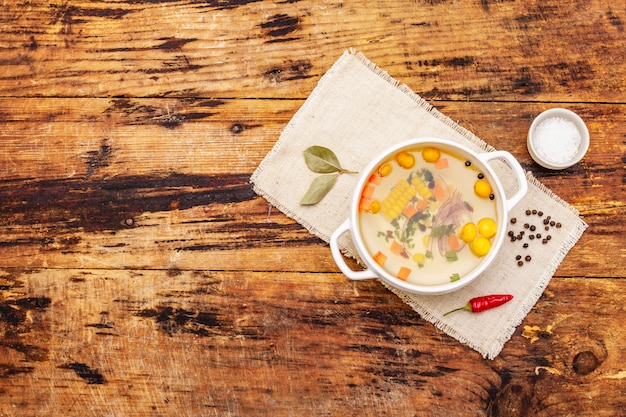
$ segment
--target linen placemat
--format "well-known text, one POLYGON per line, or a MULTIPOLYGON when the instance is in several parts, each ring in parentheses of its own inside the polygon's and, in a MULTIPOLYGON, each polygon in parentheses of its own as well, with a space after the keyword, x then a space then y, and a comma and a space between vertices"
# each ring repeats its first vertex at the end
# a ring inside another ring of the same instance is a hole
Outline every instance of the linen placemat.
MULTIPOLYGON (((407 139, 424 137, 454 140, 478 152, 489 152, 495 149, 436 109, 406 86, 400 84, 359 52, 352 50, 345 52, 321 79, 309 97, 287 125, 273 148, 262 161, 250 179, 254 190, 275 207, 304 226, 313 234, 328 242, 333 231, 348 217, 350 200, 359 175, 340 175, 336 184, 318 204, 309 206, 300 205, 300 200, 317 174, 310 171, 304 162, 303 151, 313 145, 325 146, 334 151, 344 169, 359 171, 386 148, 407 139)), ((528 193, 508 214, 518 221, 508 227, 516 236, 526 224, 535 226, 539 230, 549 229, 550 240, 538 239, 513 241, 506 239, 498 255, 486 271, 476 280, 462 289, 449 294, 424 296, 412 294, 388 287, 424 318, 446 333, 491 359, 498 355, 517 327, 539 298, 562 260, 579 239, 587 226, 576 210, 527 173, 528 193), (496 309, 477 314, 462 311, 445 317, 444 312, 464 305, 474 296, 507 293, 514 295, 514 300, 496 309), (551 219, 545 227, 543 222, 549 215, 551 219), (530 244, 524 249, 522 242, 530 244), (525 261, 527 254, 531 260, 525 261)), ((496 162, 492 164, 508 196, 516 191, 517 183, 508 165, 496 162)), ((347 256, 359 258, 347 232, 338 243, 347 256)))

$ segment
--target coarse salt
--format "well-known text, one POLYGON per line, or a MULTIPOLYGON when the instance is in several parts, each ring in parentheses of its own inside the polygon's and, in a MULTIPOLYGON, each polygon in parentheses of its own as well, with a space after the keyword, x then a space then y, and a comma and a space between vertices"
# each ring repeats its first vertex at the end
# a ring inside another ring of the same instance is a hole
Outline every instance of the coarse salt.
POLYGON ((581 140, 581 136, 579 131, 574 123, 561 117, 552 117, 543 121, 536 126, 534 136, 534 146, 537 153, 542 159, 559 164, 566 163, 574 158, 578 151, 581 140))

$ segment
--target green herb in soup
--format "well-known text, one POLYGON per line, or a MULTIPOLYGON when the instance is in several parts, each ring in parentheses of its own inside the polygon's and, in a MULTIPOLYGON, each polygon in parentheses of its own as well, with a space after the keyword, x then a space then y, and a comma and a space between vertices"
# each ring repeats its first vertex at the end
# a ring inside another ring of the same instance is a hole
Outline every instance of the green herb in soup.
POLYGON ((421 284, 436 284, 458 280, 474 268, 491 249, 491 243, 497 231, 495 198, 488 180, 477 170, 472 162, 434 147, 424 147, 402 151, 382 163, 370 176, 361 193, 359 226, 366 245, 376 262, 397 278, 421 284))

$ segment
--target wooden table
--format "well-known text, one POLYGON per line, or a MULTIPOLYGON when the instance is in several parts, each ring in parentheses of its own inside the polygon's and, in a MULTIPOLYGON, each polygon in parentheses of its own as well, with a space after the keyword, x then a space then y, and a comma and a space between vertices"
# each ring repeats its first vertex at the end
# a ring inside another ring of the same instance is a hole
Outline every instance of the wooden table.
POLYGON ((621 2, 594 1, 388 1, 130 0, 126 1, 3 0, 0 10, 0 292, 0 416, 609 416, 626 415, 626 265, 624 226, 626 222, 626 9, 621 2), (516 156, 524 167, 579 211, 590 227, 563 262, 549 286, 497 359, 489 360, 436 329, 375 281, 351 283, 337 270, 327 246, 252 192, 249 177, 319 80, 342 52, 352 46, 483 140, 516 156), (580 164, 562 171, 547 171, 532 162, 524 140, 533 117, 551 106, 573 109, 586 121, 592 137, 590 151, 580 164))

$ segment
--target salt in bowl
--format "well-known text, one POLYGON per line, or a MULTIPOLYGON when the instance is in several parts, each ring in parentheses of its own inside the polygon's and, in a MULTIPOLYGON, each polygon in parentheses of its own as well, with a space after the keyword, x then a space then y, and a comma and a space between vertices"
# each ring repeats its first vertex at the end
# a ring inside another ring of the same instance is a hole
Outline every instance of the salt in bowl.
POLYGON ((558 170, 567 168, 579 162, 587 152, 589 145, 589 132, 583 120, 575 113, 569 110, 561 108, 552 108, 541 113, 535 118, 530 127, 527 139, 527 148, 532 158, 540 165, 549 169, 558 170))

